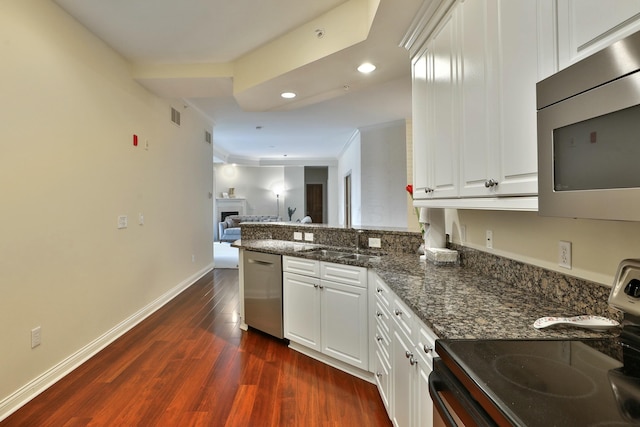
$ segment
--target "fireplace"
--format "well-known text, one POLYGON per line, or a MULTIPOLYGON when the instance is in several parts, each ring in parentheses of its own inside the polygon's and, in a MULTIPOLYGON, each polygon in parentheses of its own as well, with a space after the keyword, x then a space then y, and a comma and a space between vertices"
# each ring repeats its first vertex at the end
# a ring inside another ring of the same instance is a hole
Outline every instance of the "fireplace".
POLYGON ((227 216, 232 215, 247 215, 247 204, 245 198, 217 198, 215 201, 214 226, 214 239, 218 239, 218 223, 224 221, 227 216))
POLYGON ((221 222, 225 220, 227 216, 235 215, 239 215, 239 211, 222 211, 220 214, 220 220, 221 222))

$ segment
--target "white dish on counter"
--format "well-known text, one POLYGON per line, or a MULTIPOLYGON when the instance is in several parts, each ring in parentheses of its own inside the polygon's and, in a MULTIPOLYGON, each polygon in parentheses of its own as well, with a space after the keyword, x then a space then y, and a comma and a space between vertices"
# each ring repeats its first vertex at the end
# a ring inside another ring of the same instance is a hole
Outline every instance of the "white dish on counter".
POLYGON ((557 325, 566 325, 578 327, 595 330, 607 330, 619 326, 619 322, 601 316, 587 315, 580 315, 582 316, 566 317, 543 317, 536 320, 533 325, 535 329, 540 329, 557 325))

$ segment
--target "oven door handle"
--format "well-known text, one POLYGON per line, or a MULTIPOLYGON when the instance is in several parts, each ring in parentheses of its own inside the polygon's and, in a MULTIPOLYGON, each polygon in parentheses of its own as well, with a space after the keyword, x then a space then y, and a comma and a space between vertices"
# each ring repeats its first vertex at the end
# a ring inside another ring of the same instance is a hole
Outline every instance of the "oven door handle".
POLYGON ((464 425, 471 425, 481 427, 494 427, 499 425, 470 394, 447 367, 441 359, 435 358, 434 360, 433 369, 428 378, 429 390, 434 406, 445 422, 450 427, 457 427, 458 423, 453 414, 457 416, 464 425), (443 399, 442 394, 446 394, 443 399))
POLYGON ((444 382, 440 377, 436 371, 432 371, 428 378, 429 391, 435 407, 448 427, 458 427, 456 422, 449 412, 440 394, 441 391, 445 391, 447 389, 444 382))

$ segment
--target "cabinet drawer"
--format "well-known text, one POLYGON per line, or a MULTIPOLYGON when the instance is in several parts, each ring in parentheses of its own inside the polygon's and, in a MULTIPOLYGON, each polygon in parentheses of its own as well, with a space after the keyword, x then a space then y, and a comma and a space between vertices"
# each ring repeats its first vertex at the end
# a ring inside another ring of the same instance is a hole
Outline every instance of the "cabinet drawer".
POLYGON ((388 413, 390 412, 390 383, 391 385, 390 376, 390 365, 387 358, 385 361, 385 357, 378 352, 376 352, 375 374, 376 378, 375 379, 380 395, 384 405, 388 413))
POLYGON ((391 317, 394 319, 400 330, 402 330, 407 337, 413 339, 414 321, 415 315, 398 297, 394 297, 393 302, 393 306, 391 312, 391 317))
POLYGON ((420 319, 416 319, 415 326, 417 330, 416 352, 431 369, 433 364, 432 359, 437 356, 434 349, 437 337, 435 333, 423 323, 420 319))
POLYGON ((385 358, 389 363, 390 359, 391 343, 390 335, 386 334, 382 328, 378 325, 377 325, 375 334, 376 348, 379 353, 385 356, 385 358))
POLYGON ((313 260, 295 257, 283 256, 283 271, 288 272, 311 276, 319 277, 320 269, 320 262, 316 260, 313 260))
POLYGON ((390 336, 391 320, 389 311, 383 308, 383 307, 377 300, 375 303, 375 308, 374 315, 376 319, 376 325, 382 329, 388 336, 390 336))
POLYGON ((365 288, 367 287, 367 269, 362 267, 338 264, 333 263, 321 262, 320 265, 320 279, 327 280, 365 288))
POLYGON ((375 278, 375 282, 373 285, 375 293, 376 299, 380 304, 383 307, 390 313, 391 311, 391 291, 383 281, 376 275, 375 278))

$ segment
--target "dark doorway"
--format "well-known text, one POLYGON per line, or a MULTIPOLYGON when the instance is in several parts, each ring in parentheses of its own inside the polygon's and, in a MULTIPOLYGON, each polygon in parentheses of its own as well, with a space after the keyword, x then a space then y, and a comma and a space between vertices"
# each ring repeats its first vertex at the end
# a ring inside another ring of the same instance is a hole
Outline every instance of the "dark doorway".
POLYGON ((306 184, 306 189, 305 193, 306 201, 306 207, 307 211, 306 214, 312 218, 313 223, 324 223, 323 216, 323 184, 306 184))

